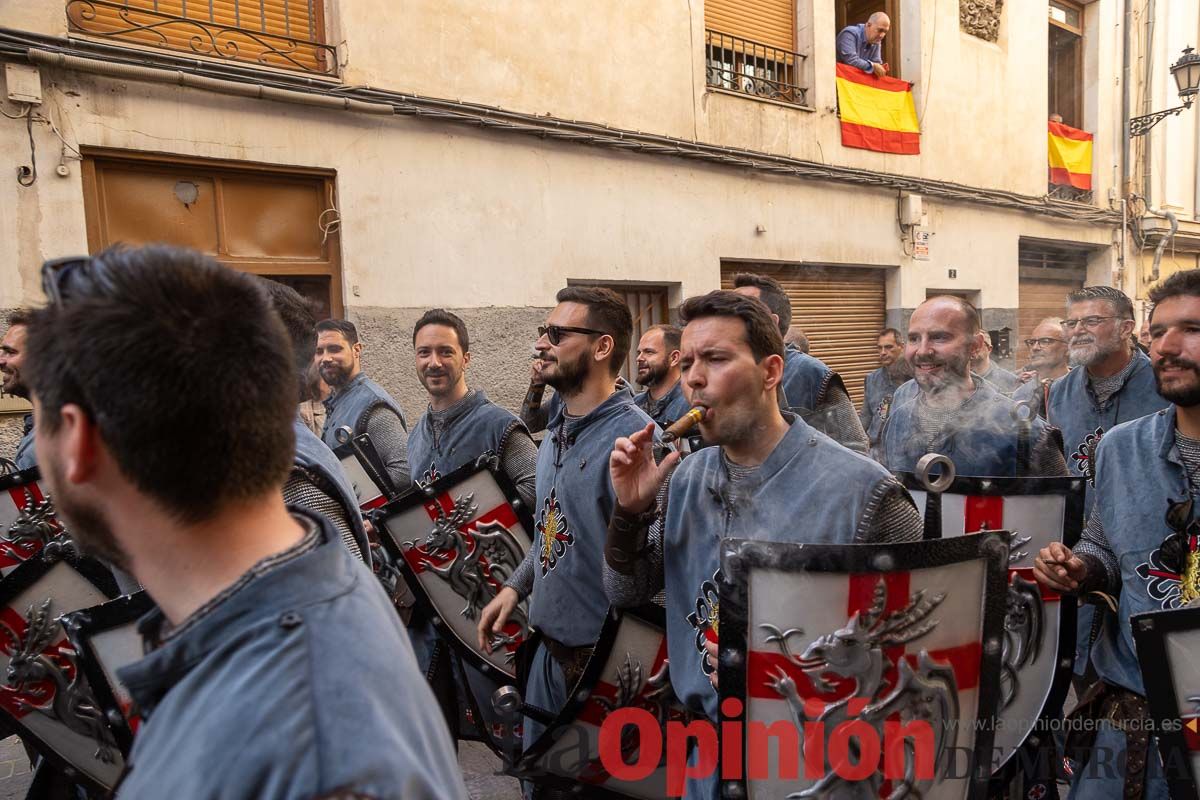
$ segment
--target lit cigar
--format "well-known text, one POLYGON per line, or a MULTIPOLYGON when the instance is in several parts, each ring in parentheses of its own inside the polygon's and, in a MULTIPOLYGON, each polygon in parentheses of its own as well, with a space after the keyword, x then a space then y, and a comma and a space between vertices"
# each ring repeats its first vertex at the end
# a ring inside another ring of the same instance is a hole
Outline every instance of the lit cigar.
POLYGON ((660 441, 664 444, 669 444, 687 433, 694 427, 703 420, 707 412, 706 406, 695 406, 682 417, 667 428, 660 441))

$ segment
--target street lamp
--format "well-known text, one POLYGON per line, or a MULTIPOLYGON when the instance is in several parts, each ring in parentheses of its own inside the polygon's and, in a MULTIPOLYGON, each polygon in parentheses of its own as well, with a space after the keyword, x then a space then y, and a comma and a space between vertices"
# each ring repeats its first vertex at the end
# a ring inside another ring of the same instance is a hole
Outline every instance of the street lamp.
POLYGON ((1193 53, 1193 47, 1187 46, 1180 59, 1169 68, 1178 86, 1178 94, 1184 105, 1141 116, 1131 118, 1129 124, 1131 137, 1144 135, 1159 122, 1168 116, 1176 115, 1185 109, 1190 108, 1200 88, 1200 54, 1193 53))

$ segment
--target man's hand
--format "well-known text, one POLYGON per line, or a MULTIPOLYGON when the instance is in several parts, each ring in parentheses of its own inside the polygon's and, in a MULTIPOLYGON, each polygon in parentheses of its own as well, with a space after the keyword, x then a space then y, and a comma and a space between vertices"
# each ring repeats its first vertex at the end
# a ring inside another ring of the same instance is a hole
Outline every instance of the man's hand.
POLYGON ((674 451, 668 454, 659 465, 655 464, 652 448, 655 424, 651 422, 644 428, 627 437, 617 438, 610 456, 610 475, 620 509, 636 514, 643 513, 654 504, 660 486, 680 458, 680 454, 674 451))
POLYGON ((1022 383, 1027 383, 1031 380, 1036 380, 1038 373, 1034 370, 1024 370, 1019 372, 1017 376, 1022 383))
POLYGON ((1068 594, 1076 592, 1087 575, 1087 568, 1083 561, 1072 553, 1071 549, 1057 541, 1039 551, 1035 558, 1034 573, 1037 580, 1046 586, 1057 591, 1068 594))
POLYGON ((876 78, 880 78, 885 77, 888 73, 887 65, 873 62, 872 65, 872 70, 876 78))
MULTIPOLYGON (((716 668, 718 663, 719 647, 718 643, 710 640, 705 640, 705 646, 706 650, 705 657, 709 664, 716 668)), ((714 689, 718 689, 718 671, 715 669, 707 675, 711 684, 714 689)))
POLYGON ((501 633, 509 618, 519 602, 518 594, 513 588, 505 586, 501 589, 493 600, 482 610, 477 628, 478 645, 487 653, 492 654, 491 640, 493 635, 501 633))
POLYGON ((536 358, 531 361, 530 380, 531 386, 539 386, 544 384, 541 373, 545 362, 540 358, 536 358))

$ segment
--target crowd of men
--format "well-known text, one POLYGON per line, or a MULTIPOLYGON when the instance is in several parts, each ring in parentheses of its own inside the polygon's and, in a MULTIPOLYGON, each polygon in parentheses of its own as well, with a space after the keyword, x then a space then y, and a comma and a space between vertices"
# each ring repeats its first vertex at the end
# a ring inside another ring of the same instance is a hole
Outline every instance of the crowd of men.
MULTIPOLYGON (((1147 714, 1128 617, 1200 598, 1200 586, 1146 579, 1144 568, 1183 576, 1200 477, 1200 271, 1178 273, 1153 290, 1149 356, 1135 346, 1133 305, 1118 289, 1091 286, 1065 297, 1064 318, 1043 320, 1026 342, 1032 357, 1018 377, 993 364, 977 310, 958 296, 931 297, 913 312, 905 333, 889 327, 879 335, 879 369, 867 376, 859 412, 837 373, 786 340, 793 321, 787 293, 769 276, 739 274, 733 288, 684 300, 677 325, 656 325, 634 342, 632 314, 620 297, 605 288, 564 287, 537 335, 529 392, 517 416, 468 383, 472 356, 466 323, 448 310, 428 310, 413 327, 414 366, 429 403, 415 423, 362 368, 363 343, 351 321, 314 319, 310 304, 287 287, 233 271, 189 250, 155 246, 50 262, 43 268, 46 307, 12 317, 0 349, 4 391, 32 399, 34 412, 14 459, 20 467, 38 466, 77 543, 149 593, 158 609, 140 625, 149 655, 121 673, 144 716, 118 797, 461 797, 466 795, 453 752, 461 693, 470 692, 486 715, 496 682, 452 656, 431 623, 400 597, 389 597, 369 570, 372 532, 336 456, 340 430, 370 436, 390 495, 421 489, 490 454, 536 522, 531 550, 478 619, 478 645, 486 651, 524 600, 529 623, 542 633, 523 692, 526 703, 551 712, 561 708, 590 657, 609 609, 663 602, 674 695, 693 712, 718 721, 716 614, 720 540, 727 537, 819 543, 903 543, 922 539, 923 518, 894 472, 911 472, 925 454, 940 453, 969 476, 1085 476, 1088 527, 1077 548, 1054 544, 1037 554, 1037 580, 1069 596, 1114 598, 1118 610, 1089 613, 1080 624, 1075 666, 1083 709, 1101 724, 1095 742, 1129 756, 1124 776, 1078 772, 1072 791, 1110 797, 1167 796, 1152 737, 1123 733, 1122 724, 1147 714), (678 448, 662 446, 662 432, 696 405, 706 409, 697 433, 678 448), (320 381, 327 385, 323 422, 312 430, 296 410, 320 381), (633 346, 640 394, 618 376, 633 346)), ((689 782, 687 797, 717 798, 716 774, 689 782)), ((530 718, 522 731, 528 745, 544 728, 530 718)))

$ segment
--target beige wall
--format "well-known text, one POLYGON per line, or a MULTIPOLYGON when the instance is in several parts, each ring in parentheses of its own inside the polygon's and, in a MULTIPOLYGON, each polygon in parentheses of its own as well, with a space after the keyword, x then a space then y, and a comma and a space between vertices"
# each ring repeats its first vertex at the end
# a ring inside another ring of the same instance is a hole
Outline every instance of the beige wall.
MULTIPOLYGON (((1045 190, 1046 154, 1045 132, 1047 27, 1044 3, 1005 3, 999 43, 989 43, 959 31, 957 3, 932 0, 903 0, 904 78, 916 81, 915 96, 923 128, 921 156, 896 156, 842 148, 835 106, 834 5, 826 0, 799 1, 797 23, 814 79, 810 87, 810 111, 705 90, 703 0, 686 3, 644 0, 598 3, 587 0, 507 0, 495 3, 461 0, 329 0, 331 41, 338 43, 345 84, 378 87, 656 133, 842 165, 1041 195, 1045 190)), ((1119 72, 1120 39, 1110 33, 1119 22, 1119 0, 1097 0, 1088 7, 1089 56, 1088 121, 1096 135, 1096 195, 1104 199, 1112 180, 1119 97, 1114 105, 1111 88, 1119 72)), ((65 30, 62 0, 28 0, 0 7, 0 25, 61 35, 65 30)))
MULTIPOLYGON (((721 258, 904 267, 888 302, 911 308, 929 285, 980 289, 985 306, 1016 307, 1016 241, 1023 235, 1109 245, 1110 229, 967 205, 928 201, 933 261, 913 262, 904 256, 896 223, 896 198, 892 192, 773 177, 668 158, 617 154, 598 149, 474 131, 404 118, 371 117, 232 98, 185 89, 43 70, 49 110, 70 142, 77 145, 336 169, 347 305, 406 308, 445 304, 450 294, 458 307, 545 305, 566 279, 637 280, 678 284, 684 296, 717 286, 721 258), (957 283, 947 284, 946 269, 958 269, 957 283)), ((30 189, 0 181, 0 202, 16 213, 0 215, 0 307, 27 303, 39 296, 36 269, 41 259, 86 250, 80 170, 72 160, 70 177, 55 176, 61 147, 45 126, 37 126, 39 181, 30 189)), ((14 164, 28 159, 23 124, 0 124, 0 148, 14 164)))

